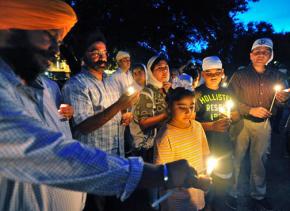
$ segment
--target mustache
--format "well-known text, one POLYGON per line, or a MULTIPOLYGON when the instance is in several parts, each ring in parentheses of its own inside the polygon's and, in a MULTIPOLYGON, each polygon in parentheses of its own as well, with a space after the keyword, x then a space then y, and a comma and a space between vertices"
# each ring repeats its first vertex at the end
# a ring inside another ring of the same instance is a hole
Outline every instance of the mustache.
POLYGON ((107 61, 99 60, 101 61, 94 62, 94 63, 96 66, 107 65, 107 61))
POLYGON ((94 69, 104 68, 107 67, 107 62, 108 61, 100 60, 96 62, 88 62, 90 61, 86 62, 85 62, 87 66, 88 66, 94 69))

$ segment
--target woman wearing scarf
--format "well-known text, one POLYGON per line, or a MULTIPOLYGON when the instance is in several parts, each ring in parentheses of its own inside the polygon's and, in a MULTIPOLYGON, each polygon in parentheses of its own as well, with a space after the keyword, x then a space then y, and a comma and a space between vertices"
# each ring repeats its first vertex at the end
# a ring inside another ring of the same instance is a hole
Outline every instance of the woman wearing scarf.
POLYGON ((148 60, 147 67, 147 71, 148 77, 147 84, 140 94, 140 100, 136 105, 134 109, 134 121, 138 123, 143 133, 150 137, 142 142, 135 144, 135 148, 138 149, 136 154, 142 156, 145 161, 153 163, 153 141, 158 129, 160 128, 162 123, 167 119, 167 115, 166 110, 167 106, 165 100, 166 93, 171 86, 171 83, 169 83, 169 68, 168 63, 166 58, 162 56, 155 56, 148 60))

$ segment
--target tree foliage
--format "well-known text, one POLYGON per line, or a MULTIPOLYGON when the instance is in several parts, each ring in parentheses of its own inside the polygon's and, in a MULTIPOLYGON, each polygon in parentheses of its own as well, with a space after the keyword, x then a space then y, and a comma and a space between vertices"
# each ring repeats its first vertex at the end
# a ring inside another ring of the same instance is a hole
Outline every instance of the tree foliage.
MULTIPOLYGON (((146 63, 149 57, 161 51, 165 51, 169 56, 172 66, 177 67, 183 64, 193 57, 201 59, 205 56, 212 55, 216 55, 220 56, 227 67, 233 69, 242 64, 249 63, 248 56, 250 46, 254 39, 260 36, 268 36, 273 37, 273 29, 271 25, 265 22, 255 23, 251 23, 246 26, 236 22, 235 15, 238 13, 247 11, 248 2, 258 0, 207 0, 199 1, 197 6, 196 1, 188 0, 140 0, 136 1, 130 0, 65 0, 73 6, 77 13, 79 21, 66 42, 73 45, 77 56, 82 44, 88 33, 97 29, 103 32, 108 42, 108 46, 112 56, 120 49, 130 51, 134 61, 146 63), (196 51, 197 47, 205 45, 207 49, 201 49, 201 51, 196 51)), ((286 35, 289 41, 289 34, 278 37, 282 41, 286 35)))

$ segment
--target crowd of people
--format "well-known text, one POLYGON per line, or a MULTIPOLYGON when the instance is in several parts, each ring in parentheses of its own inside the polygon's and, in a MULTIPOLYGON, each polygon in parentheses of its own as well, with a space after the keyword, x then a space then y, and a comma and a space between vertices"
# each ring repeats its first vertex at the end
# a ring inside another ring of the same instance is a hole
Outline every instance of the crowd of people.
POLYGON ((82 67, 79 73, 73 76, 61 87, 41 73, 49 68, 49 63, 59 51, 59 44, 77 21, 76 14, 69 5, 59 0, 11 0, 0 3, 0 183, 0 210, 73 210, 117 210, 193 210, 224 210, 225 205, 235 211, 239 194, 238 180, 241 170, 241 163, 249 150, 250 158, 250 195, 255 206, 268 210, 272 210, 271 202, 266 198, 266 163, 270 153, 271 133, 271 124, 269 120, 280 107, 289 112, 289 100, 290 96, 287 82, 282 74, 268 65, 273 59, 273 41, 268 38, 257 39, 249 50, 250 64, 234 73, 226 85, 222 86, 225 75, 222 62, 218 56, 208 56, 203 59, 201 70, 197 70, 192 64, 187 64, 181 68, 170 68, 171 64, 169 59, 161 54, 152 56, 146 64, 131 64, 131 52, 120 50, 115 56, 119 68, 111 75, 105 75, 108 59, 107 44, 105 38, 99 33, 92 32, 83 42, 82 67), (209 157, 216 157, 218 164, 211 173, 206 172, 209 157), (165 194, 169 196, 157 206, 152 207, 152 203, 165 194), (281 86, 275 90, 276 85, 281 86))

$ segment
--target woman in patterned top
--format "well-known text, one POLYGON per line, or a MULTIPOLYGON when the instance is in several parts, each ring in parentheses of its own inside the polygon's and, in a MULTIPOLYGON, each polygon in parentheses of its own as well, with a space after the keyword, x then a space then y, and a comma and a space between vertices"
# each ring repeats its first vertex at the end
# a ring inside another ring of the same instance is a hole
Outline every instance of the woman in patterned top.
MULTIPOLYGON (((148 79, 147 84, 140 94, 140 98, 137 104, 134 109, 134 120, 140 127, 143 133, 148 135, 152 137, 161 126, 162 123, 167 119, 167 115, 166 110, 167 106, 165 100, 166 93, 171 86, 171 83, 169 83, 169 69, 168 62, 166 58, 161 56, 154 56, 148 61, 147 66, 148 79)), ((137 152, 136 153, 142 156, 145 161, 149 162, 153 162, 153 138, 151 138, 146 140, 139 143, 135 143, 134 146, 137 152)))

